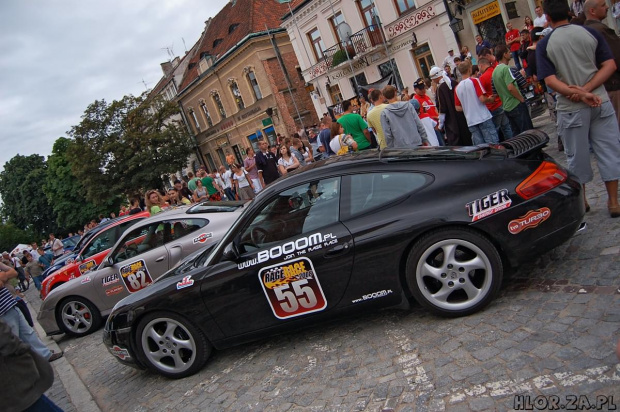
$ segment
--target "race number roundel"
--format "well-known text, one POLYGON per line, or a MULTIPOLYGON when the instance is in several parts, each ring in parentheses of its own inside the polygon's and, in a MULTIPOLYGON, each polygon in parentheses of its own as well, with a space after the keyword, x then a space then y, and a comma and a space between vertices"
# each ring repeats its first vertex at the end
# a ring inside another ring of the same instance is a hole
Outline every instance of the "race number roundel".
POLYGON ((140 260, 124 266, 120 268, 120 274, 124 284, 126 287, 129 293, 134 293, 151 284, 153 281, 148 271, 144 260, 140 260))
POLYGON ((260 269, 258 276, 265 294, 275 316, 279 319, 286 319, 323 310, 328 305, 311 261, 306 258, 300 258, 260 269))

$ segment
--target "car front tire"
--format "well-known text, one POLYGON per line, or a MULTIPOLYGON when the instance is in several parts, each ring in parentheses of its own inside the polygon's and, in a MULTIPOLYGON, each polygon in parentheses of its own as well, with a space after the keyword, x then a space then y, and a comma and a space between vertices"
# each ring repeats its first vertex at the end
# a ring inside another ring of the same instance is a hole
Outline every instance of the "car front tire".
POLYGON ((496 248, 487 238, 472 230, 464 228, 445 228, 426 234, 416 242, 407 260, 406 273, 408 285, 415 299, 422 305, 437 315, 448 317, 464 316, 477 312, 490 303, 500 289, 503 273, 503 268, 500 256, 496 248))
POLYGON ((98 329, 101 324, 102 320, 101 314, 94 304, 85 298, 77 297, 70 297, 61 301, 57 306, 56 318, 59 326, 65 333, 79 337, 87 335, 98 329))
POLYGON ((169 378, 177 379, 189 376, 200 370, 207 361, 212 349, 210 344, 202 332, 190 322, 183 317, 174 313, 159 312, 147 315, 139 323, 136 335, 136 344, 140 356, 149 369, 169 378))

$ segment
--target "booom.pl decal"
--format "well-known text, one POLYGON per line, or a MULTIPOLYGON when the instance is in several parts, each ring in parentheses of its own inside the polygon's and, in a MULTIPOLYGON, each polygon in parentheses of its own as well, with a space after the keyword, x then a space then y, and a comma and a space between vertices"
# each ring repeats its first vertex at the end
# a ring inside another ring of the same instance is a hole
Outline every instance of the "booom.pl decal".
POLYGON ((123 289, 122 285, 117 285, 113 287, 105 290, 106 297, 107 296, 111 296, 120 293, 123 289))
POLYGON ((120 275, 129 293, 134 293, 144 288, 152 283, 153 281, 148 271, 144 260, 140 260, 124 266, 120 268, 120 275))
POLYGON ((394 292, 390 289, 391 290, 383 290, 364 295, 361 298, 352 300, 352 303, 357 303, 362 302, 367 300, 379 298, 387 296, 393 293, 394 292))
POLYGON ((92 280, 90 276, 86 276, 81 278, 81 284, 85 284, 91 282, 91 280, 92 280))
POLYGON ((193 275, 187 275, 179 282, 177 282, 176 287, 177 291, 178 290, 188 287, 193 286, 194 282, 193 278, 192 280, 191 277, 193 275))
POLYGON ((471 202, 466 205, 468 213, 472 218, 472 221, 476 221, 483 218, 491 215, 499 211, 506 209, 511 206, 512 201, 509 196, 507 189, 502 189, 482 197, 471 202))
POLYGON ((96 265, 96 262, 93 260, 89 260, 79 265, 78 269, 81 275, 82 275, 93 270, 96 265))
POLYGON ((130 358, 130 357, 129 353, 127 349, 120 348, 119 346, 115 345, 114 345, 111 350, 112 354, 123 360, 130 358))
POLYGON ((310 259, 304 257, 263 268, 258 273, 259 281, 275 316, 279 319, 286 319, 323 310, 327 305, 326 299, 310 259))
POLYGON ((300 255, 310 252, 338 243, 337 237, 331 233, 325 234, 319 233, 315 233, 311 235, 302 237, 294 241, 289 242, 273 247, 268 250, 258 252, 257 257, 238 264, 238 269, 243 269, 261 263, 265 262, 270 259, 274 259, 282 256, 284 260, 288 260, 300 255))
POLYGON ((213 237, 213 233, 211 232, 209 233, 203 233, 193 239, 193 244, 200 243, 205 243, 208 239, 213 237))
POLYGON ((114 273, 114 274, 106 276, 102 278, 102 286, 108 286, 115 283, 119 282, 119 275, 116 273, 114 273))
POLYGON ((551 210, 546 207, 542 208, 528 211, 525 215, 519 218, 510 221, 508 225, 508 229, 511 234, 517 234, 525 230, 536 227, 549 218, 551 214, 551 210))

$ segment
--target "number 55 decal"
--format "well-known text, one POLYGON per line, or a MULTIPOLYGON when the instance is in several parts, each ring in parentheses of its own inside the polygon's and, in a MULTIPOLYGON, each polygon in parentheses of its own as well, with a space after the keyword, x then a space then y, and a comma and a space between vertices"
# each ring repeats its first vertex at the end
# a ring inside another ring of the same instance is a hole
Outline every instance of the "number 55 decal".
POLYGON ((305 257, 261 269, 258 275, 265 294, 275 316, 280 319, 284 319, 324 310, 327 303, 311 261, 305 257))

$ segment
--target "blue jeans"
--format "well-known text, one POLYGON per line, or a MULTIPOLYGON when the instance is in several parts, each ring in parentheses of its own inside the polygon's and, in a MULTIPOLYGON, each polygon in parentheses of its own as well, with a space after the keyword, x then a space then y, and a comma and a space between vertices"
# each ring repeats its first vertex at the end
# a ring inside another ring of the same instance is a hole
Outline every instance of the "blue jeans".
POLYGON ((235 200, 235 196, 234 193, 231 188, 225 188, 224 191, 226 195, 228 201, 233 201, 235 200))
POLYGON ((35 331, 28 324, 21 311, 15 306, 14 306, 1 316, 0 317, 4 321, 10 326, 12 333, 22 341, 30 345, 34 351, 46 359, 49 359, 52 353, 39 338, 35 331))
POLYGON ((501 129, 503 139, 499 140, 502 141, 513 137, 512 129, 511 129, 509 120, 504 111, 502 106, 491 112, 492 116, 492 120, 494 124, 499 138, 499 133, 501 129))
POLYGON ((515 63, 515 67, 519 70, 523 69, 522 68, 521 63, 520 65, 519 53, 518 51, 515 51, 511 52, 513 59, 515 63))
POLYGON ((42 286, 43 277, 41 276, 33 276, 32 279, 34 283, 37 290, 40 291, 42 286))
POLYGON ((517 135, 525 131, 533 129, 533 124, 529 113, 528 108, 525 102, 521 103, 511 111, 505 111, 505 114, 508 116, 513 135, 517 135))
POLYGON ((48 398, 44 395, 40 395, 42 396, 32 405, 23 412, 62 412, 62 409, 56 405, 48 398))
POLYGON ((441 132, 437 130, 435 130, 436 136, 440 147, 441 146, 445 146, 444 134, 441 132))
POLYGON ((468 127, 472 135, 472 140, 474 145, 477 145, 487 143, 495 144, 499 142, 498 136, 492 119, 488 119, 488 120, 476 125, 468 127))

